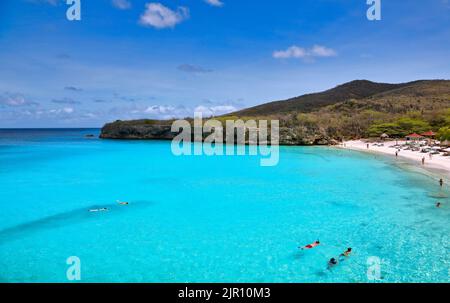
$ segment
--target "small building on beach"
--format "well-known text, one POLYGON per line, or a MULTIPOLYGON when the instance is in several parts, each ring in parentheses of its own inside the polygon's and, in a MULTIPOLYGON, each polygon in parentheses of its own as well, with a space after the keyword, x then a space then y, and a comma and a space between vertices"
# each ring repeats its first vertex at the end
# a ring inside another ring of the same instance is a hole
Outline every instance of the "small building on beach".
POLYGON ((420 140, 424 138, 423 136, 416 133, 412 133, 414 134, 407 135, 406 138, 407 141, 416 141, 420 140))
POLYGON ((427 131, 429 132, 422 133, 421 136, 431 139, 434 139, 436 135, 437 134, 432 131, 427 131))

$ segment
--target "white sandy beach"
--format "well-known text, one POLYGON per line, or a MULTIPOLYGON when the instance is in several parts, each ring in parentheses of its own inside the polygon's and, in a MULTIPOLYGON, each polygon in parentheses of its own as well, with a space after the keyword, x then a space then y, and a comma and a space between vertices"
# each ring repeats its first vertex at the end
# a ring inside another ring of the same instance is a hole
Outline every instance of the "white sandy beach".
MULTIPOLYGON (((441 155, 433 155, 430 160, 429 154, 416 151, 406 150, 401 150, 397 153, 399 157, 404 158, 417 163, 417 165, 426 169, 430 169, 442 171, 447 175, 442 177, 450 178, 450 157, 445 157, 441 155), (422 165, 422 158, 425 157, 425 165, 422 165)), ((348 141, 344 143, 341 147, 348 149, 361 151, 366 152, 376 153, 388 155, 395 157, 396 150, 398 149, 390 147, 398 144, 404 144, 406 141, 389 141, 383 142, 384 146, 374 146, 371 142, 368 150, 367 145, 368 143, 361 140, 355 141, 348 141)))

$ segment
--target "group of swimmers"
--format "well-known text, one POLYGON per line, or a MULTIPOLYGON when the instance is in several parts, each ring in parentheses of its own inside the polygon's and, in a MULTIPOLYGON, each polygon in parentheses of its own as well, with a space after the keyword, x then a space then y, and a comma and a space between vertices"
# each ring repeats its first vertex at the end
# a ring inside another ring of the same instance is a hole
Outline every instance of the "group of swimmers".
MULTIPOLYGON (((109 208, 108 208, 104 207, 106 208, 90 209, 89 212, 105 212, 109 211, 109 208)), ((130 204, 129 202, 125 202, 117 200, 116 202, 121 206, 125 206, 130 204)))
MULTIPOLYGON (((347 250, 341 254, 340 253, 339 258, 331 258, 328 262, 328 269, 330 269, 339 264, 339 262, 341 262, 343 261, 350 256, 352 252, 352 248, 347 248, 347 250)), ((319 240, 318 240, 311 244, 309 244, 303 247, 299 247, 299 249, 304 250, 309 250, 314 248, 320 245, 321 244, 319 240)))
MULTIPOLYGON (((443 188, 444 182, 445 181, 441 178, 439 181, 439 184, 441 188, 443 188)), ((442 203, 441 202, 437 202, 436 205, 437 208, 441 208, 442 207, 442 203)))
POLYGON ((331 258, 328 263, 328 269, 330 269, 339 264, 339 262, 341 262, 345 260, 346 258, 350 257, 350 256, 352 252, 352 248, 347 248, 347 250, 341 254, 339 256, 339 261, 335 258, 331 258))

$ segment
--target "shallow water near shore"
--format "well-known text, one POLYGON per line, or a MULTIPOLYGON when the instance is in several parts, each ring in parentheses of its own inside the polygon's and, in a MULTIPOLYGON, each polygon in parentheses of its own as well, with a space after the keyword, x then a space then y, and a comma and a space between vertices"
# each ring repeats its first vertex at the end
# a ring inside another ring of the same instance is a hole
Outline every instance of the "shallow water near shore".
POLYGON ((98 134, 98 130, 0 130, 0 282, 66 282, 67 258, 74 255, 81 259, 81 282, 368 282, 369 258, 375 257, 381 260, 381 282, 450 282, 449 198, 438 199, 435 195, 449 196, 430 176, 405 169, 388 158, 331 148, 311 147, 281 147, 280 164, 274 167, 260 167, 260 157, 176 157, 172 155, 170 142, 148 141, 114 141, 84 138, 86 134, 98 134), (327 270, 327 261, 343 252, 348 247, 353 247, 353 255, 331 270, 327 270), (314 250, 302 252, 296 248, 318 240, 322 243, 314 250), (108 207, 108 212, 90 214, 89 209, 108 207), (129 206, 118 206, 116 200, 129 201, 129 206), (434 206, 437 200, 445 204, 440 210, 434 206))

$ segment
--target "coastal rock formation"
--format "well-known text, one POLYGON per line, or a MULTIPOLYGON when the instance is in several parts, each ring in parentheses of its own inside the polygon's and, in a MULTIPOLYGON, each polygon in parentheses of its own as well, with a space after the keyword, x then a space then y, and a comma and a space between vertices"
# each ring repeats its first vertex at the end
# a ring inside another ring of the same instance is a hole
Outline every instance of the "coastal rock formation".
POLYGON ((280 127, 280 145, 306 146, 315 145, 335 145, 339 142, 330 137, 323 131, 319 129, 312 129, 302 126, 296 127, 280 127))
POLYGON ((177 135, 171 132, 171 125, 161 125, 145 123, 145 121, 136 121, 136 123, 125 122, 119 121, 107 124, 103 127, 101 131, 100 138, 105 139, 127 139, 134 140, 132 139, 151 140, 171 140, 177 135))
MULTIPOLYGON (((102 128, 100 138, 105 139, 117 139, 140 140, 172 140, 178 133, 171 133, 171 125, 167 124, 157 124, 157 121, 137 120, 139 121, 118 121, 107 124, 102 128)), ((336 141, 322 133, 309 130, 303 127, 292 128, 286 127, 280 127, 280 145, 291 146, 314 145, 333 145, 338 143, 336 141)), ((167 121, 158 121, 161 123, 165 123, 167 121)), ((204 134, 204 137, 208 136, 210 134, 204 134)))

